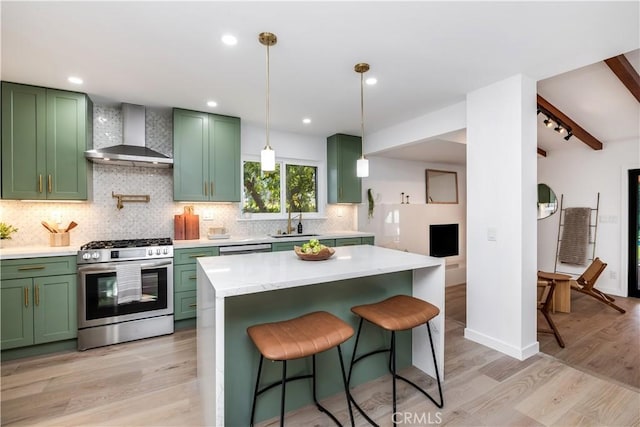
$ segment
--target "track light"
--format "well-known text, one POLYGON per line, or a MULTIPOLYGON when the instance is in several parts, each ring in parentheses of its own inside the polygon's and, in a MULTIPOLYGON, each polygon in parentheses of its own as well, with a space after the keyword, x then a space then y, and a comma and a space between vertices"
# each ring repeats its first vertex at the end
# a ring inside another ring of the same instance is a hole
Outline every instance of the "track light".
POLYGON ((567 141, 573 136, 571 128, 567 126, 560 120, 543 107, 539 105, 537 107, 537 114, 543 114, 545 118, 543 122, 547 128, 552 128, 561 135, 567 134, 563 138, 567 141))

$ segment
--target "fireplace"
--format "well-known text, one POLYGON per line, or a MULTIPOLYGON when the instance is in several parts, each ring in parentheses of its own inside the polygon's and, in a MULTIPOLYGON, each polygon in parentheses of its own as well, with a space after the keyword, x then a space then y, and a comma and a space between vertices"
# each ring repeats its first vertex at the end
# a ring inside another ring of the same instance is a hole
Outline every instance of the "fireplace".
POLYGON ((433 224, 429 226, 429 254, 434 257, 444 257, 459 255, 459 224, 433 224))

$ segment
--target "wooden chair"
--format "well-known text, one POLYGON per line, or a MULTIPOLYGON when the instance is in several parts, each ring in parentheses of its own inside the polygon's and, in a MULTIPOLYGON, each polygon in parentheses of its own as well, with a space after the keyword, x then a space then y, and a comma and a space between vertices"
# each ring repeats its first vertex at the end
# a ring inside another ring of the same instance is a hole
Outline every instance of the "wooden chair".
POLYGON ((549 333, 553 333, 559 346, 563 348, 566 346, 557 328, 550 315, 552 300, 556 284, 555 280, 550 278, 548 280, 539 276, 537 284, 538 295, 537 308, 542 314, 551 329, 538 329, 538 332, 549 333))
POLYGON ((590 296, 624 314, 626 311, 612 302, 616 299, 595 288, 595 283, 607 265, 598 258, 595 258, 582 275, 575 280, 570 280, 571 288, 572 289, 590 296))

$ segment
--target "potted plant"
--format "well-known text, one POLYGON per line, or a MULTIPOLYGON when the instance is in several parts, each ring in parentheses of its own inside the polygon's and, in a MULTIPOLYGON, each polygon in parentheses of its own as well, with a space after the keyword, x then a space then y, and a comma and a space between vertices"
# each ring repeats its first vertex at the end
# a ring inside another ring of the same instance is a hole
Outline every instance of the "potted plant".
POLYGON ((3 223, 5 222, 0 222, 0 248, 1 246, 1 241, 4 240, 11 239, 11 234, 18 231, 18 229, 9 224, 3 223))

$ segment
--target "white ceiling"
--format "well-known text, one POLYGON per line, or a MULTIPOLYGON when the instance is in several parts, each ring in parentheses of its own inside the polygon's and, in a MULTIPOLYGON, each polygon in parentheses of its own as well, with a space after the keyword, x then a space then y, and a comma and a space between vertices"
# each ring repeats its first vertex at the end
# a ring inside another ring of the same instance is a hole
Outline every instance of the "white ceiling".
MULTIPOLYGON (((156 107, 177 107, 207 111, 206 100, 215 99, 219 106, 208 111, 241 117, 247 123, 265 125, 265 49, 257 40, 258 33, 269 30, 278 36, 278 44, 271 49, 271 129, 321 136, 340 132, 360 135, 359 75, 352 68, 358 62, 369 62, 372 68, 365 76, 378 78, 378 85, 365 87, 365 130, 367 134, 464 100, 468 92, 521 72, 539 81, 539 93, 605 143, 637 134, 638 104, 627 91, 628 101, 612 104, 626 90, 600 60, 636 50, 628 58, 638 67, 640 2, 571 2, 547 2, 335 2, 54 2, 1 2, 1 78, 5 80, 87 92, 97 102, 127 102, 156 107), (236 35, 239 41, 235 47, 224 46, 219 39, 226 32, 236 35), (66 82, 68 75, 77 75, 85 79, 81 88, 66 82), (302 117, 311 117, 312 124, 302 125, 302 117), (599 64, 568 73, 559 74, 595 63, 599 64), (624 124, 609 121, 610 116, 624 124)), ((443 162, 459 162, 461 146, 444 137, 432 142, 430 156, 445 156, 447 145, 453 144, 454 157, 443 162)), ((385 153, 390 156, 422 156, 426 147, 407 147, 404 153, 385 153)), ((559 145, 540 134, 540 146, 550 151, 559 145)), ((563 147, 578 144, 574 138, 563 147)))

